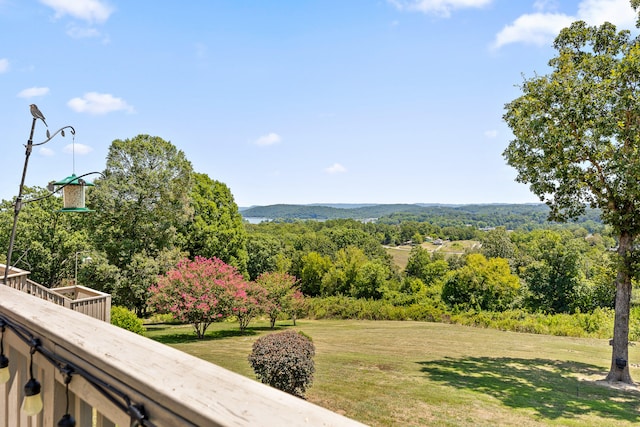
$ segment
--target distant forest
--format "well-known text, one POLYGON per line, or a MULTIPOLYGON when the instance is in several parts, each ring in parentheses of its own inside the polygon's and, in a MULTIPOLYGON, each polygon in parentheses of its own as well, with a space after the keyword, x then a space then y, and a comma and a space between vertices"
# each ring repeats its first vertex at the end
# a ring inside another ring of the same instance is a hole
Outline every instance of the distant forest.
MULTIPOLYGON (((357 205, 294 205, 282 204, 266 206, 259 206, 243 209, 240 212, 244 218, 263 218, 279 222, 290 222, 298 220, 322 220, 339 219, 374 220, 379 223, 396 224, 407 221, 426 222, 440 226, 472 226, 477 228, 494 227, 504 227, 508 229, 532 229, 552 225, 548 220, 549 208, 544 204, 484 204, 450 205, 399 204, 357 205)), ((574 222, 591 231, 599 230, 603 228, 599 210, 587 209, 586 213, 574 222)))

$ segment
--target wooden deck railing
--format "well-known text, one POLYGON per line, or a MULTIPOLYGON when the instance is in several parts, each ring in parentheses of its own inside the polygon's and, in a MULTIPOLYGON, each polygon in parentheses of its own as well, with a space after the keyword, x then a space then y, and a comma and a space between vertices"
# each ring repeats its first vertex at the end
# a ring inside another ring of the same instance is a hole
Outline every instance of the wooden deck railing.
POLYGON ((69 407, 79 426, 97 427, 130 426, 133 418, 117 403, 124 401, 120 396, 125 395, 131 404, 142 405, 149 421, 140 425, 174 427, 195 426, 357 426, 361 424, 325 409, 154 341, 109 324, 33 297, 6 286, 0 286, 0 320, 9 324, 4 333, 4 351, 9 360, 11 376, 7 384, 0 384, 0 427, 54 427, 66 411, 65 376, 50 360, 64 360, 80 374, 72 374, 69 386, 69 407), (28 379, 28 367, 32 342, 38 342, 40 349, 33 354, 34 377, 42 383, 44 410, 37 415, 29 417, 20 411, 24 385, 28 379), (115 399, 110 399, 95 386, 96 381, 108 385, 107 390, 117 391, 115 399), (17 331, 39 341, 25 341, 17 331))
MULTIPOLYGON (((106 322, 110 322, 111 302, 111 295, 107 293, 102 292, 79 285, 59 288, 48 288, 33 281, 28 278, 30 272, 12 267, 11 272, 7 277, 7 281, 6 285, 37 297, 74 310, 106 322)), ((5 265, 0 264, 0 271, 4 272, 5 265)))

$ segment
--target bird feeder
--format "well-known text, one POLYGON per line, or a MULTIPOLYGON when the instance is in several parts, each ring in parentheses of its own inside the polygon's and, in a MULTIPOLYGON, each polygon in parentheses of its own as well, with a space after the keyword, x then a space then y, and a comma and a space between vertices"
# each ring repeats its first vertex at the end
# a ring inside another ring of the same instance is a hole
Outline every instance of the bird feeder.
POLYGON ((53 183, 53 186, 57 186, 56 192, 62 188, 63 198, 63 207, 59 212, 91 212, 91 210, 85 207, 85 186, 94 186, 94 184, 77 177, 74 173, 71 176, 67 177, 60 181, 53 183))

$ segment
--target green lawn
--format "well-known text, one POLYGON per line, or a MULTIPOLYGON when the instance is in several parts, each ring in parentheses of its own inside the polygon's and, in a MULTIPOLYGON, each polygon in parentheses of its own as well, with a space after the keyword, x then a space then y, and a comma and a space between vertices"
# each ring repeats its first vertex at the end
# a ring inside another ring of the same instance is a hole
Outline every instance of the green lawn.
MULTIPOLYGON (((595 383, 607 374, 611 350, 606 340, 567 338, 506 332, 447 324, 419 322, 303 320, 295 327, 312 337, 316 348, 316 376, 306 398, 310 401, 370 425, 381 426, 485 426, 508 425, 628 426, 640 423, 640 392, 616 390, 595 383)), ((147 336, 251 378, 253 374, 247 360, 253 342, 261 335, 272 332, 263 322, 242 335, 236 323, 213 324, 204 340, 198 342, 189 326, 151 325, 147 336)), ((631 364, 640 359, 640 348, 630 347, 631 364)), ((632 376, 640 381, 640 369, 632 365, 632 376)), ((288 321, 279 330, 293 327, 288 321)))

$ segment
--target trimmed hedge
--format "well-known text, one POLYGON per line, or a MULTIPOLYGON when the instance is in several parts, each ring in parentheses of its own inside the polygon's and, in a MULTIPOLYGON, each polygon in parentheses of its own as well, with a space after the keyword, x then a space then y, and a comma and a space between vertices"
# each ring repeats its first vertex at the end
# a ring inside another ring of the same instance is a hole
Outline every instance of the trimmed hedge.
POLYGON ((307 388, 312 382, 315 369, 313 358, 315 354, 315 347, 309 337, 304 334, 290 330, 284 332, 271 334, 259 338, 253 345, 252 351, 248 358, 250 364, 259 380, 264 383, 296 396, 303 397, 307 388))

